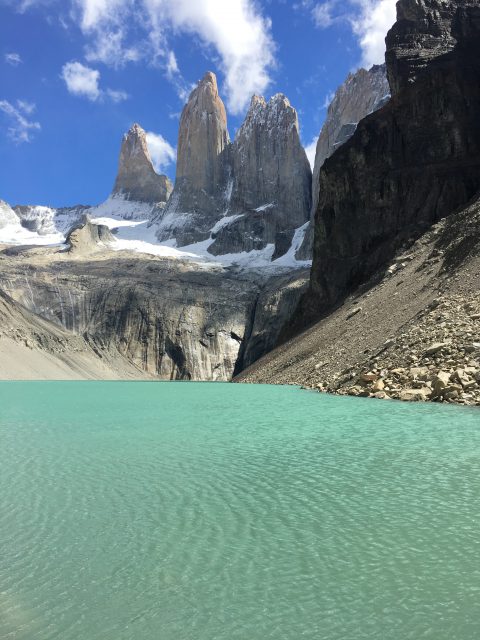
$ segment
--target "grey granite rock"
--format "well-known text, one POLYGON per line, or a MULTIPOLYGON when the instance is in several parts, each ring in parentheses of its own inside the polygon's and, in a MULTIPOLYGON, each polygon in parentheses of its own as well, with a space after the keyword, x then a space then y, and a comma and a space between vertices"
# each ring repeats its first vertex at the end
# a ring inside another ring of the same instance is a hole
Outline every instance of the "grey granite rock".
POLYGON ((178 139, 176 177, 173 193, 164 213, 159 220, 158 238, 163 240, 175 237, 179 246, 207 239, 214 224, 223 214, 227 205, 227 188, 229 177, 229 138, 225 108, 218 92, 216 76, 208 71, 192 92, 181 115, 178 139))
POLYGON ((66 243, 69 247, 68 252, 77 254, 86 255, 102 248, 106 244, 110 243, 114 241, 114 237, 108 227, 104 225, 100 225, 92 223, 89 215, 85 214, 81 222, 70 230, 66 238, 66 243))
POLYGON ((179 247, 212 238, 208 251, 215 255, 264 249, 268 244, 275 245, 274 252, 276 258, 290 248, 284 240, 307 221, 311 206, 311 169, 300 141, 297 114, 284 95, 278 94, 267 103, 263 97, 254 96, 245 120, 232 144, 229 140, 225 107, 219 95, 215 74, 208 72, 190 96, 181 116, 178 146, 177 174, 174 191, 166 208, 156 219, 157 237, 162 241, 174 237, 179 247))
POLYGON ((440 58, 451 51, 468 37, 468 31, 473 39, 478 35, 480 18, 477 13, 480 9, 478 0, 458 0, 454 2, 447 0, 402 0, 397 5, 397 20, 387 37, 387 49, 386 58, 388 66, 388 76, 393 96, 418 79, 419 73, 433 61, 440 58))
POLYGON ((229 380, 245 360, 250 362, 276 343, 280 329, 290 316, 291 310, 298 302, 302 288, 287 284, 300 278, 303 284, 307 275, 299 271, 270 276, 257 272, 246 272, 216 267, 210 268, 191 262, 167 259, 124 251, 113 251, 108 245, 109 231, 88 222, 70 235, 71 251, 41 247, 33 248, 11 247, 0 252, 0 289, 32 313, 78 336, 82 336, 100 358, 107 354, 116 355, 143 373, 164 379, 193 380, 229 380))
POLYGON ((167 176, 157 174, 154 169, 148 149, 145 132, 139 124, 134 124, 123 138, 120 154, 118 171, 112 193, 115 196, 121 196, 126 199, 140 202, 157 203, 167 203, 173 187, 167 176))
POLYGON ((268 244, 275 244, 277 257, 285 253, 289 246, 285 242, 285 237, 293 238, 293 231, 307 222, 311 205, 311 171, 305 151, 300 142, 297 113, 283 94, 276 94, 268 102, 262 97, 254 96, 244 122, 238 133, 232 146, 233 186, 228 215, 238 216, 228 224, 222 225, 218 232, 213 235, 215 241, 208 250, 215 255, 225 253, 263 249, 268 244))
POLYGON ((333 99, 328 108, 327 116, 317 143, 312 185, 312 204, 311 215, 312 223, 305 236, 305 240, 297 254, 298 259, 306 259, 311 258, 313 246, 313 218, 318 205, 320 183, 319 178, 321 168, 327 158, 352 137, 359 122, 369 114, 379 109, 388 101, 390 94, 385 65, 375 65, 370 70, 360 69, 354 73, 350 73, 345 81, 337 90, 333 99))

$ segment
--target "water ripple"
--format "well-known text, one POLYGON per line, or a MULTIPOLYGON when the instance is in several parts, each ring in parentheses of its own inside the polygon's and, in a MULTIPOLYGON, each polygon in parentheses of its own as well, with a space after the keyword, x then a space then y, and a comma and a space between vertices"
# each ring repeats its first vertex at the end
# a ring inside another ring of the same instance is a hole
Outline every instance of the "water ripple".
POLYGON ((71 383, 2 383, 0 391, 0 640, 296 640, 397 640, 429 638, 436 640, 474 640, 480 627, 480 420, 477 411, 324 397, 289 388, 211 384, 71 383))

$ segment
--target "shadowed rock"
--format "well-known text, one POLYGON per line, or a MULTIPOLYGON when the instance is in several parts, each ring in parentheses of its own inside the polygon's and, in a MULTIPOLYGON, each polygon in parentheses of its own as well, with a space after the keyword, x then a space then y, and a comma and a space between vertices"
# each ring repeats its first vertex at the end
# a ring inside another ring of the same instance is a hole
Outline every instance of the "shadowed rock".
POLYGON ((377 110, 387 102, 390 96, 390 92, 385 65, 375 65, 370 70, 360 69, 354 74, 350 73, 345 81, 337 90, 333 99, 328 108, 327 116, 317 143, 312 184, 312 205, 311 214, 312 224, 305 235, 305 239, 297 255, 298 259, 306 259, 311 258, 313 247, 313 219, 319 202, 320 172, 325 160, 329 157, 353 135, 359 122, 368 115, 377 110))
POLYGON ((299 312, 298 321, 302 323, 325 313, 390 260, 395 251, 402 243, 411 242, 434 223, 468 202, 480 188, 480 8, 477 1, 421 1, 401 0, 398 4, 398 21, 387 37, 387 68, 394 96, 385 107, 362 121, 351 139, 325 162, 320 173, 320 198, 315 220, 314 257, 310 289, 299 312))

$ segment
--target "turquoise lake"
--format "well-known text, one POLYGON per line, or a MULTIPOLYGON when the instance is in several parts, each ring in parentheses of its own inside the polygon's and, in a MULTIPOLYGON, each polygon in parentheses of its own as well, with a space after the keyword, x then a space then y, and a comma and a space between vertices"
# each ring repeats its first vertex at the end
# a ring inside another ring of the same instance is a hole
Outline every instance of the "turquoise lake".
POLYGON ((477 640, 480 636, 480 411, 473 409, 331 397, 294 388, 204 383, 0 382, 0 640, 421 640, 477 640))

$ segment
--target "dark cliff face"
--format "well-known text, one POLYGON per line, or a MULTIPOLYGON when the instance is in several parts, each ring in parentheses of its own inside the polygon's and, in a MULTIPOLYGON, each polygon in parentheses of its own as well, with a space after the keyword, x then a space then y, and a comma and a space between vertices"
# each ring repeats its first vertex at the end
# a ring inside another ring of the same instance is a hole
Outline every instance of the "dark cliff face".
POLYGON ((400 245, 417 237, 432 224, 468 202, 480 188, 480 8, 477 1, 401 0, 397 6, 399 20, 387 36, 387 66, 393 97, 387 105, 361 122, 354 136, 325 162, 320 175, 320 197, 315 220, 314 257, 310 287, 302 302, 296 321, 297 327, 324 314, 355 288, 385 266, 400 245))
POLYGON ((344 83, 338 87, 334 97, 328 108, 328 112, 317 142, 312 182, 312 192, 311 221, 301 246, 297 252, 297 258, 302 260, 311 259, 312 255, 314 231, 313 221, 319 202, 320 171, 325 161, 329 157, 355 133, 358 122, 384 105, 390 97, 390 91, 387 79, 385 64, 373 66, 369 71, 362 68, 353 74, 349 74, 344 83))
POLYGON ((416 80, 418 75, 433 61, 452 51, 458 43, 463 43, 468 35, 468 30, 474 28, 470 36, 474 37, 475 28, 478 38, 478 0, 401 0, 397 5, 397 20, 387 37, 387 48, 386 57, 388 77, 392 94, 396 94, 416 80))

